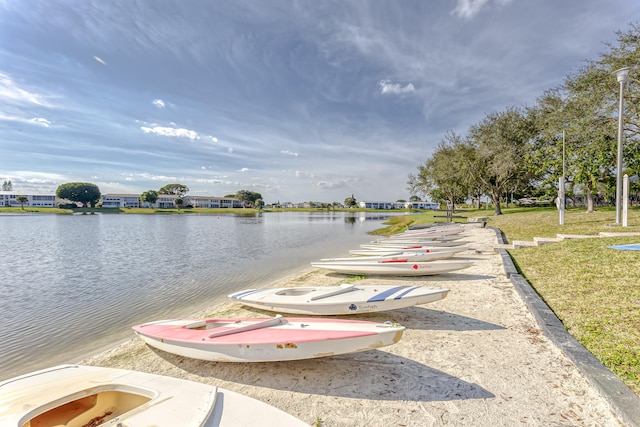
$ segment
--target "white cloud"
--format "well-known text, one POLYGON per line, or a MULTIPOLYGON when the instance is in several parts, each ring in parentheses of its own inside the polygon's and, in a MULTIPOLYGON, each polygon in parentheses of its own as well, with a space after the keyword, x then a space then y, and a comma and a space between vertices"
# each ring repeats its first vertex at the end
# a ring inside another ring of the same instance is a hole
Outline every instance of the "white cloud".
POLYGON ((229 147, 227 151, 229 152, 227 153, 233 153, 234 149, 231 147, 229 147))
MULTIPOLYGON (((466 20, 472 19, 488 4, 489 0, 458 0, 455 8, 452 12, 453 15, 457 16, 466 20)), ((513 0, 495 0, 495 3, 500 6, 504 6, 510 3, 513 0)))
POLYGON ((41 106, 45 106, 47 105, 43 98, 45 97, 22 88, 7 75, 0 73, 0 98, 6 101, 8 100, 20 104, 33 104, 41 106))
POLYGON ((159 108, 165 108, 165 102, 163 100, 159 99, 154 99, 152 103, 159 108))
POLYGON ((298 157, 298 153, 296 152, 291 152, 287 150, 282 150, 279 152, 286 155, 295 156, 293 157, 298 157))
POLYGON ((414 85, 410 83, 404 86, 397 83, 392 83, 387 80, 382 80, 378 83, 380 87, 382 94, 402 94, 416 91, 414 85))
POLYGON ((101 58, 97 56, 94 56, 94 59, 100 63, 106 66, 107 65, 106 61, 105 61, 101 58))
POLYGON ((243 168, 238 171, 244 173, 249 171, 249 169, 247 168, 243 168))
POLYGON ((199 135, 195 131, 182 128, 160 127, 162 126, 148 127, 142 126, 140 129, 145 133, 156 134, 162 136, 185 138, 193 140, 200 139, 199 135))
POLYGON ((44 127, 48 127, 52 124, 51 123, 49 120, 42 118, 34 118, 30 120, 31 122, 42 125, 44 127))

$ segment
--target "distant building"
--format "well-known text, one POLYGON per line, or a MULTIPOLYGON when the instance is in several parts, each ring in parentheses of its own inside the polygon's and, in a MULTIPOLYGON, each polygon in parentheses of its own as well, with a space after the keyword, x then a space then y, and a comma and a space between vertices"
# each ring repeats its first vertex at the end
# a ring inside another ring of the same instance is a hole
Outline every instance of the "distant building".
MULTIPOLYGON (((175 208, 175 200, 179 196, 171 194, 159 194, 157 200, 152 206, 146 202, 140 202, 139 197, 142 195, 130 194, 104 194, 102 197, 102 206, 107 208, 142 207, 175 208)), ((242 208, 242 202, 234 198, 230 198, 207 196, 183 196, 183 206, 189 206, 201 208, 242 208)))
POLYGON ((0 207, 18 207, 22 206, 35 207, 55 207, 57 204, 57 199, 55 195, 30 194, 26 193, 21 193, 13 191, 0 191, 0 207), (17 201, 16 197, 23 195, 27 197, 28 201, 23 204, 17 201))
POLYGON ((401 202, 397 202, 375 201, 361 201, 357 203, 360 208, 373 209, 382 209, 386 210, 397 209, 406 209, 405 203, 401 202))
POLYGON ((410 209, 408 208, 427 210, 435 210, 439 208, 439 204, 434 202, 412 201, 414 202, 398 202, 376 201, 361 201, 357 203, 360 208, 373 209, 382 209, 386 210, 399 209, 410 209))
POLYGON ((431 202, 415 201, 411 201, 413 202, 406 202, 405 205, 408 209, 410 207, 414 209, 431 210, 435 210, 439 209, 440 205, 439 203, 431 202))

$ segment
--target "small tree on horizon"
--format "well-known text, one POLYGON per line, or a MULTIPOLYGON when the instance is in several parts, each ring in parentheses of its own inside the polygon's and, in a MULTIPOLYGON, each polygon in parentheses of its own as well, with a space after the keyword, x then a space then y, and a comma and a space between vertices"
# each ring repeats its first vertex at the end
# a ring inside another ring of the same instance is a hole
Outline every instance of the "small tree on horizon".
POLYGON ((24 210, 24 203, 28 202, 28 197, 25 195, 20 195, 16 197, 16 201, 18 201, 21 205, 21 209, 24 210))

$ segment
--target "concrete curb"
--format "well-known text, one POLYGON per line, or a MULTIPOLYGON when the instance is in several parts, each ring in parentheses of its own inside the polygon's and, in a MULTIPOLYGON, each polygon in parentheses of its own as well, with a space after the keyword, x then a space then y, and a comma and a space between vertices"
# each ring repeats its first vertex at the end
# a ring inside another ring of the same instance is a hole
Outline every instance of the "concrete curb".
MULTIPOLYGON (((636 394, 573 337, 569 334, 562 323, 522 275, 518 273, 512 259, 505 249, 498 249, 503 261, 504 269, 506 274, 525 303, 536 319, 545 334, 578 368, 588 380, 608 402, 618 417, 629 427, 640 427, 640 397, 636 394)), ((494 228, 499 244, 506 244, 506 240, 500 230, 494 228)))

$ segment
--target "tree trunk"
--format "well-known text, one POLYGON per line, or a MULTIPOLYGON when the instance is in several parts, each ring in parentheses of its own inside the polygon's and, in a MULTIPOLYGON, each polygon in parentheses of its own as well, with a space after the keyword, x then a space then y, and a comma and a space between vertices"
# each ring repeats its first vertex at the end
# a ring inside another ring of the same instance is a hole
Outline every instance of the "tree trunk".
POLYGON ((594 197, 592 191, 592 187, 590 183, 587 186, 587 208, 586 213, 591 213, 595 212, 595 206, 594 197))
POLYGON ((500 203, 500 195, 496 193, 493 193, 492 196, 492 201, 494 204, 494 215, 502 215, 502 213, 500 203))

